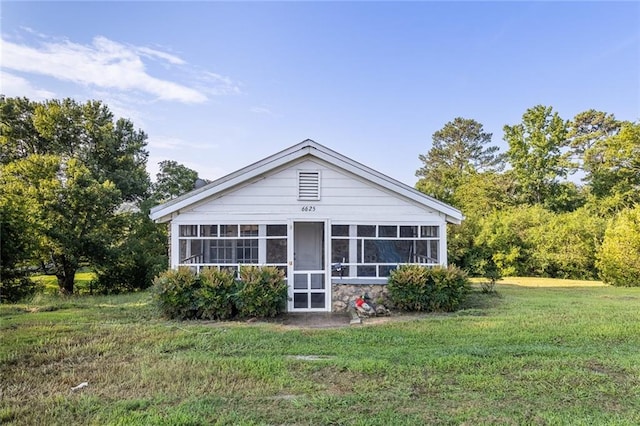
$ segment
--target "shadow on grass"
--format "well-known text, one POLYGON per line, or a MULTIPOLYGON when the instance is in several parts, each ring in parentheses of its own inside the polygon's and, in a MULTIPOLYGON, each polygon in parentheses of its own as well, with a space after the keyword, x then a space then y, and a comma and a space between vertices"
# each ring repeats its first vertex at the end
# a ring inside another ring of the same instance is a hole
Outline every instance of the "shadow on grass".
POLYGON ((80 319, 87 321, 122 321, 126 322, 153 319, 158 317, 148 292, 137 292, 119 295, 99 295, 95 296, 81 295, 39 294, 15 304, 0 304, 0 318, 5 319, 17 315, 28 315, 35 314, 48 315, 45 317, 34 315, 34 318, 45 318, 51 321, 51 314, 67 318, 80 319))
POLYGON ((465 300, 460 306, 459 310, 454 314, 462 316, 468 315, 479 316, 488 315, 488 311, 499 306, 499 305, 503 303, 503 296, 497 291, 487 293, 482 291, 474 286, 467 296, 465 300))

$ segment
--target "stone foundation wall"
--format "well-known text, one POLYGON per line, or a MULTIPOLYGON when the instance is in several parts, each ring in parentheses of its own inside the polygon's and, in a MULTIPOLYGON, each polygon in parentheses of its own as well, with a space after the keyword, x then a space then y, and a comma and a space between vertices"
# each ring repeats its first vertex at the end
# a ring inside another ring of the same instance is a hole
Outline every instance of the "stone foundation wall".
POLYGON ((387 284, 340 284, 332 283, 332 312, 337 312, 346 311, 350 301, 354 301, 367 292, 373 302, 378 304, 381 299, 386 304, 387 296, 387 284))

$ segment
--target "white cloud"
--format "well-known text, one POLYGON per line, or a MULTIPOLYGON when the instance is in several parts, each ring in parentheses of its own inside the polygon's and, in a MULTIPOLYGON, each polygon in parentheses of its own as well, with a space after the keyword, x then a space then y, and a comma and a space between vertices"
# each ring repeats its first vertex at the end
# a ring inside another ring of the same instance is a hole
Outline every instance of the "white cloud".
POLYGON ((147 71, 143 59, 155 59, 174 66, 186 66, 185 61, 175 55, 146 47, 139 47, 122 44, 101 36, 96 36, 91 44, 84 45, 65 40, 55 40, 51 38, 44 40, 42 35, 37 46, 14 43, 3 38, 0 43, 2 54, 2 68, 20 72, 44 75, 58 79, 101 89, 142 92, 163 100, 172 100, 187 103, 200 103, 208 100, 205 93, 216 94, 239 93, 239 86, 230 79, 208 72, 200 72, 201 80, 211 83, 206 90, 193 88, 182 84, 152 76, 147 71))
POLYGON ((200 90, 201 90, 214 96, 225 95, 233 95, 242 93, 240 84, 227 77, 211 72, 203 72, 198 77, 200 90))
MULTIPOLYGON (((147 106, 152 103, 143 99, 139 96, 135 96, 135 94, 123 92, 104 90, 92 90, 83 100, 90 101, 88 100, 98 99, 108 106, 111 111, 116 118, 125 118, 131 120, 137 128, 145 129, 154 118, 153 114, 147 106)), ((75 99, 79 99, 76 95, 75 99)))
POLYGON ((273 115, 272 111, 269 108, 260 106, 257 106, 250 108, 250 112, 257 113, 255 114, 260 114, 273 115))
POLYGON ((28 80, 0 70, 0 92, 8 97, 26 97, 32 100, 36 100, 36 101, 54 98, 56 94, 44 89, 39 89, 33 86, 28 80))
POLYGON ((183 65, 187 63, 180 58, 174 55, 168 53, 145 47, 138 47, 137 50, 140 53, 148 57, 154 57, 160 59, 162 59, 171 64, 178 65, 183 65))

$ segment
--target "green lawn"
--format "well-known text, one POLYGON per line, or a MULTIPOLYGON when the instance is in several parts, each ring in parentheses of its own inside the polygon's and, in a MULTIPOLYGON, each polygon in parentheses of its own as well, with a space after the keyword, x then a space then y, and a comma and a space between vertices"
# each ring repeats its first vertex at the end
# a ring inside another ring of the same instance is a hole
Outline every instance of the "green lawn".
POLYGON ((210 323, 166 321, 156 318, 147 293, 119 296, 41 297, 26 305, 0 306, 0 423, 5 424, 361 424, 459 424, 640 425, 640 288, 616 288, 570 281, 508 279, 497 285, 498 295, 486 295, 474 290, 465 309, 453 314, 435 314, 382 324, 339 329, 294 329, 271 323, 210 323), (299 359, 296 355, 318 355, 318 360, 299 359), (80 382, 89 382, 87 388, 71 391, 80 382))

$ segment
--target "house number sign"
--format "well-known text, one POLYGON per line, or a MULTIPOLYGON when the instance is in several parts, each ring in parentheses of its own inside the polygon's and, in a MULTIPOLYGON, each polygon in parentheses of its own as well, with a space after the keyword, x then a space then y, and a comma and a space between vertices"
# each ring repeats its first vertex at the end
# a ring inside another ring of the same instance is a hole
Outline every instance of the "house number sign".
POLYGON ((316 210, 315 206, 302 206, 301 209, 302 212, 312 212, 316 211, 316 210))

